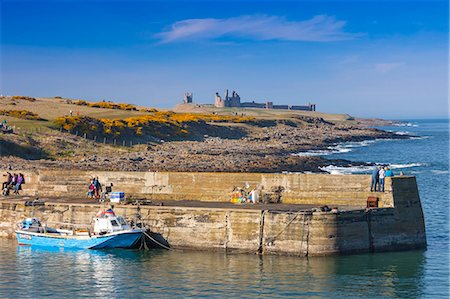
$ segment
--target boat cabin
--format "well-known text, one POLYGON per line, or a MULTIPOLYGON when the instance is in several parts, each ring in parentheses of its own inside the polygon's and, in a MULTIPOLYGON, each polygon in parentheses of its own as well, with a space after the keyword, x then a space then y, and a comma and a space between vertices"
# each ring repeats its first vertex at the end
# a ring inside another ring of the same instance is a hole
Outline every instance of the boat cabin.
POLYGON ((104 215, 105 216, 101 217, 94 218, 94 234, 103 234, 132 229, 131 228, 130 225, 126 222, 124 218, 120 216, 104 215))
POLYGON ((25 218, 20 224, 20 229, 35 232, 39 232, 41 227, 41 225, 40 221, 36 218, 25 218))

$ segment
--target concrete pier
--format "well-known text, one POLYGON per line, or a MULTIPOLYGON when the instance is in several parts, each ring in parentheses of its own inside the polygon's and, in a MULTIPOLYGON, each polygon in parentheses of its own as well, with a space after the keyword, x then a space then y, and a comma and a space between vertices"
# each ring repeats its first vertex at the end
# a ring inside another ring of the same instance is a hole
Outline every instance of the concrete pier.
POLYGON ((0 200, 0 237, 13 237, 14 223, 26 217, 34 216, 42 220, 75 223, 90 223, 93 216, 103 206, 84 199, 89 175, 98 175, 102 183, 114 183, 114 190, 123 191, 134 198, 146 198, 158 203, 164 201, 164 206, 140 206, 116 204, 114 208, 117 213, 131 219, 139 214, 147 228, 165 240, 171 247, 204 250, 220 250, 267 254, 281 254, 301 256, 330 255, 369 252, 403 250, 426 247, 424 219, 415 177, 396 177, 387 179, 385 193, 369 193, 370 177, 366 175, 281 174, 241 173, 162 173, 88 172, 40 171, 32 173, 24 173, 27 180, 23 192, 31 200, 38 196, 46 202, 41 206, 27 206, 24 199, 4 198, 0 200), (233 187, 248 184, 252 187, 262 186, 267 190, 274 186, 282 186, 285 190, 282 194, 283 204, 255 205, 242 205, 229 203, 233 187), (366 209, 367 196, 379 196, 379 207, 366 209), (338 207, 337 211, 321 212, 319 208, 324 205, 338 207))

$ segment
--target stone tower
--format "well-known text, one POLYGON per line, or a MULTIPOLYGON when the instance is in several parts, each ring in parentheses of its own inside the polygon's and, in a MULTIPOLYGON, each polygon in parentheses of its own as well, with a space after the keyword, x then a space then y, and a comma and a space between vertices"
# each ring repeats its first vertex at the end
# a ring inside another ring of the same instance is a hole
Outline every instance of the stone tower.
POLYGON ((222 99, 218 92, 216 92, 215 97, 215 104, 214 102, 215 107, 221 108, 225 107, 225 100, 222 99))
POLYGON ((214 102, 215 107, 221 108, 226 107, 240 107, 240 97, 237 92, 233 91, 230 97, 229 93, 227 88, 224 93, 224 98, 222 99, 218 92, 216 92, 215 97, 215 104, 214 102))
POLYGON ((192 103, 193 101, 193 93, 191 92, 186 92, 184 95, 183 99, 183 103, 186 104, 192 103))

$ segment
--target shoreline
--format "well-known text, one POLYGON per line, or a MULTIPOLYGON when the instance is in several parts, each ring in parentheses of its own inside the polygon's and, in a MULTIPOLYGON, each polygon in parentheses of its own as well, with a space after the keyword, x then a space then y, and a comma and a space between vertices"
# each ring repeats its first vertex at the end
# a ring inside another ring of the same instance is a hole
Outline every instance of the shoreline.
MULTIPOLYGON (((346 159, 329 159, 323 156, 339 152, 343 149, 350 151, 353 146, 358 148, 358 143, 371 143, 380 140, 403 140, 417 137, 410 135, 401 135, 391 132, 374 129, 364 129, 358 128, 356 132, 366 134, 329 137, 306 144, 299 140, 294 139, 283 133, 281 137, 276 133, 264 138, 247 137, 239 139, 224 139, 217 137, 206 138, 202 141, 174 141, 156 144, 136 146, 134 150, 126 150, 122 149, 105 154, 79 152, 74 158, 64 159, 49 159, 29 160, 11 156, 0 156, 0 164, 11 165, 13 169, 25 169, 29 170, 44 169, 104 170, 111 171, 119 170, 136 171, 170 171, 181 172, 186 171, 211 172, 253 172, 276 173, 289 172, 312 173, 326 173, 322 168, 332 165, 341 167, 362 166, 367 166, 367 162, 344 160, 346 159), (344 148, 347 143, 351 145, 348 149, 344 148)), ((92 141, 84 141, 95 148, 97 144, 92 141)), ((79 145, 80 150, 83 145, 79 145)))
MULTIPOLYGON (((405 133, 401 135, 394 132, 384 131, 370 126, 392 125, 397 122, 378 119, 355 119, 347 115, 342 115, 285 111, 271 111, 271 115, 258 115, 256 110, 248 109, 244 111, 255 119, 251 122, 236 122, 193 121, 184 124, 184 135, 171 135, 162 128, 160 139, 148 132, 158 129, 161 123, 143 135, 135 134, 119 135, 113 141, 110 136, 107 142, 105 137, 82 134, 77 131, 68 132, 63 130, 36 128, 16 132, 12 134, 1 134, 0 139, 0 162, 5 168, 18 169, 48 169, 148 171, 205 172, 262 172, 266 173, 299 172, 323 173, 322 168, 333 163, 340 166, 353 165, 358 162, 337 159, 331 160, 321 155, 332 149, 340 150, 345 144, 371 141, 379 139, 404 139, 412 137, 405 133)), ((37 99, 32 102, 16 101, 16 109, 20 107, 42 115, 50 120, 54 119, 66 110, 75 108, 73 104, 68 104, 63 100, 37 99), (51 103, 59 110, 51 112, 45 109, 51 103)), ((82 115, 98 116, 98 112, 107 115, 135 116, 144 112, 127 112, 116 110, 76 106, 77 109, 82 107, 82 115)), ((221 111, 221 117, 232 117, 237 111, 221 111)), ((28 120, 23 120, 21 125, 36 126, 41 124, 28 120)), ((180 118, 195 117, 194 113, 180 118)), ((7 120, 12 125, 19 120, 7 120)), ((8 105, 12 104, 6 99, 1 99, 8 105)))

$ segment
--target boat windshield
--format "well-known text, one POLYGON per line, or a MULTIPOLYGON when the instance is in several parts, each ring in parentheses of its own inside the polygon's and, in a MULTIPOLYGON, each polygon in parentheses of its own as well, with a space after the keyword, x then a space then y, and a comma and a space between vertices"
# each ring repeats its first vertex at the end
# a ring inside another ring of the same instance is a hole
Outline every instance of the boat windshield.
POLYGON ((118 218, 117 216, 117 219, 121 225, 127 225, 126 220, 125 222, 124 218, 119 216, 118 218))
POLYGON ((113 226, 119 226, 118 222, 115 220, 111 220, 112 227, 113 226))

